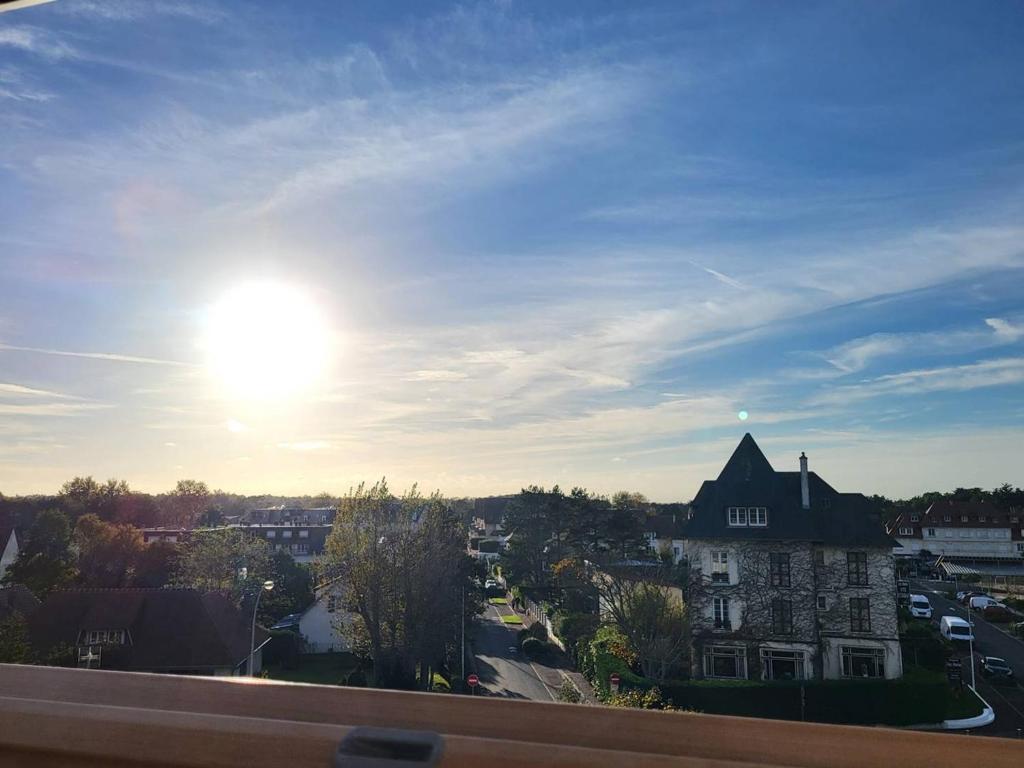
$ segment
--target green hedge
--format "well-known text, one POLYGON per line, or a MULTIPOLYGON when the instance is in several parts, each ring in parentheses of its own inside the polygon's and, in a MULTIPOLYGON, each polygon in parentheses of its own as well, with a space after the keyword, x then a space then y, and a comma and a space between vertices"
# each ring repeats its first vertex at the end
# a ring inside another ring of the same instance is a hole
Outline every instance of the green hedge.
POLYGON ((676 707, 701 711, 706 713, 797 720, 803 718, 809 721, 829 723, 907 725, 938 722, 945 719, 950 689, 943 676, 917 670, 897 681, 872 680, 833 681, 798 683, 760 683, 752 681, 699 681, 660 685, 664 696, 676 707), (803 691, 804 710, 801 714, 801 687, 803 691))

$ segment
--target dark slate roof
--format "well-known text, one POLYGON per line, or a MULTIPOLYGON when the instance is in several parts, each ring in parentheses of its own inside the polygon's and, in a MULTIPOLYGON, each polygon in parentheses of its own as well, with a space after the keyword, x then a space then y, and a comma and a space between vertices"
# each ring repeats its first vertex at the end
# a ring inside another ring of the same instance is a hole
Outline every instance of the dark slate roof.
POLYGON ((19 584, 0 589, 0 622, 14 613, 18 613, 25 617, 30 616, 41 603, 27 587, 19 584))
POLYGON ((473 513, 475 517, 481 518, 488 524, 501 524, 504 518, 505 512, 509 504, 516 496, 496 496, 494 497, 485 497, 475 499, 473 513))
POLYGON ((886 534, 876 505, 860 493, 839 493, 814 472, 808 472, 811 509, 802 508, 800 472, 776 472, 749 433, 743 438, 716 480, 704 482, 693 501, 691 518, 686 528, 687 538, 702 539, 722 538, 814 541, 836 545, 892 547, 895 542, 886 534), (764 527, 728 527, 726 509, 731 506, 762 506, 768 508, 768 525, 764 527))
MULTIPOLYGON (((41 651, 61 645, 76 646, 82 632, 92 630, 128 630, 131 642, 121 647, 104 648, 101 665, 105 668, 128 670, 207 670, 236 667, 248 658, 251 626, 249 622, 224 594, 186 589, 82 589, 53 592, 29 618, 29 630, 32 644, 41 651)), ((269 637, 265 631, 257 627, 257 648, 269 637)))
POLYGON ((683 538, 687 517, 687 511, 683 510, 673 513, 662 512, 654 515, 647 516, 644 522, 644 532, 653 533, 659 539, 679 539, 683 538))

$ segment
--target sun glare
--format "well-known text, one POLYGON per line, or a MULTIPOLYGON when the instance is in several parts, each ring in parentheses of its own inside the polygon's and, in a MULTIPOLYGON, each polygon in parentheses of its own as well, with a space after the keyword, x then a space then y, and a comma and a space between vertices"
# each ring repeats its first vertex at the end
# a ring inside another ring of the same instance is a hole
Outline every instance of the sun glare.
POLYGON ((329 334, 326 322, 314 301, 301 290, 288 284, 267 281, 241 284, 227 291, 211 309, 207 321, 205 341, 208 368, 228 395, 259 400, 281 399, 296 395, 314 385, 326 369, 330 352, 329 334))

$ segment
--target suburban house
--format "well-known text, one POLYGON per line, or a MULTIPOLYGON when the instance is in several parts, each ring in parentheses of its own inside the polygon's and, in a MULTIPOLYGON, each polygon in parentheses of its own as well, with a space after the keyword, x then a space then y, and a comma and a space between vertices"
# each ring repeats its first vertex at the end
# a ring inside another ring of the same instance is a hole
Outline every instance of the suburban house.
POLYGON ((143 539, 146 544, 159 541, 159 542, 178 543, 184 541, 192 532, 192 530, 179 527, 153 527, 141 529, 143 539))
POLYGON ((682 561, 685 547, 684 538, 684 532, 688 514, 688 508, 683 505, 671 505, 678 507, 649 516, 645 519, 644 534, 648 547, 656 556, 660 556, 664 553, 671 553, 674 563, 682 561))
MULTIPOLYGON (((80 667, 133 671, 226 676, 247 674, 251 639, 251 616, 244 616, 224 594, 186 589, 127 588, 123 589, 78 589, 53 592, 28 618, 30 642, 39 653, 51 653, 65 648, 80 667)), ((257 675, 262 666, 262 648, 269 640, 269 634, 257 626, 253 667, 257 675)))
POLYGON ((0 520, 0 579, 2 579, 8 569, 14 562, 17 558, 19 551, 19 545, 17 531, 13 523, 9 524, 5 524, 0 520))
POLYGON ((923 512, 904 512, 889 525, 889 532, 898 542, 893 553, 899 558, 909 558, 926 561, 948 577, 968 578, 978 576, 1024 576, 1024 510, 1002 507, 986 502, 938 500, 923 512))
POLYGON ((329 525, 333 523, 337 512, 336 507, 328 507, 306 508, 282 505, 251 509, 244 517, 242 522, 252 524, 329 525))
POLYGON ((808 468, 807 457, 801 454, 799 471, 776 472, 749 433, 745 435, 716 480, 705 481, 692 503, 691 516, 686 529, 685 554, 691 570, 688 585, 692 638, 692 670, 695 677, 778 680, 788 679, 897 678, 903 674, 897 626, 897 601, 892 540, 886 533, 874 504, 859 493, 840 493, 808 468))
POLYGON ((502 531, 502 525, 506 509, 515 496, 480 497, 474 500, 472 526, 479 536, 488 537, 499 535, 502 531))
POLYGON ((306 611, 293 617, 289 627, 283 627, 280 622, 275 628, 289 628, 298 632, 302 639, 303 653, 325 653, 347 651, 351 650, 351 642, 341 627, 348 626, 355 620, 355 616, 344 609, 343 600, 343 586, 338 578, 315 588, 315 601, 306 611))

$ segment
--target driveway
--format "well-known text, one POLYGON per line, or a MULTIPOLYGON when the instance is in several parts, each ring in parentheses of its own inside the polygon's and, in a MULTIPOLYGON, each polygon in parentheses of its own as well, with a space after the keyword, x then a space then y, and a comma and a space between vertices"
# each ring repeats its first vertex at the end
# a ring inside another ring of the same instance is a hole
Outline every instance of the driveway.
MULTIPOLYGON (((994 709, 997 720, 990 726, 980 729, 974 733, 993 736, 1018 737, 1018 729, 1024 734, 1024 690, 1018 681, 1024 674, 1024 643, 1005 632, 1001 625, 988 622, 972 611, 971 619, 975 622, 975 654, 997 656, 1006 660, 1013 669, 1018 680, 1015 685, 993 685, 981 675, 980 666, 976 664, 977 691, 994 709)), ((923 583, 914 582, 912 588, 913 592, 927 595, 933 607, 933 620, 937 625, 943 615, 954 615, 967 619, 967 613, 965 608, 941 595, 936 589, 947 590, 948 586, 937 582, 923 583)), ((970 681, 970 668, 966 649, 962 652, 965 683, 970 681)))
MULTIPOLYGON (((477 673, 480 677, 482 692, 489 695, 549 702, 557 700, 557 691, 546 684, 537 673, 533 665, 516 650, 519 625, 507 625, 501 622, 499 607, 489 605, 485 614, 480 620, 479 627, 474 643, 474 651, 477 673)), ((500 607, 508 613, 512 613, 511 609, 500 607)))

